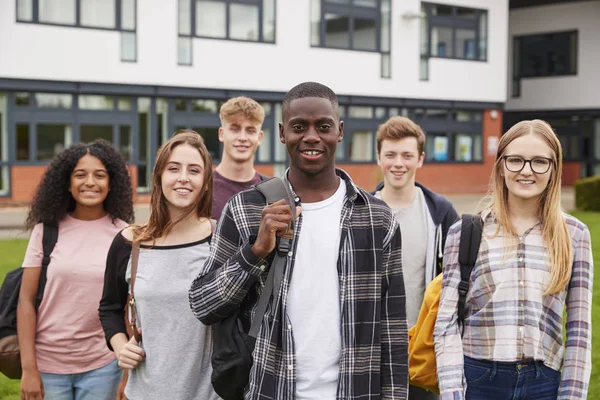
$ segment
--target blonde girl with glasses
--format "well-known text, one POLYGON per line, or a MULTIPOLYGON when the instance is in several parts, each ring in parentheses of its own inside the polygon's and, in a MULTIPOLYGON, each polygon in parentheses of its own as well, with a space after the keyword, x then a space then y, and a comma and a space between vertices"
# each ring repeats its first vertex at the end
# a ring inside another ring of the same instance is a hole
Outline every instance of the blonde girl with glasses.
POLYGON ((459 252, 460 222, 450 229, 445 247, 442 291, 434 336, 441 399, 498 400, 510 399, 565 400, 586 399, 591 369, 591 311, 593 272, 592 250, 589 230, 582 222, 562 211, 561 196, 562 152, 560 142, 550 125, 540 120, 517 122, 500 140, 486 204, 481 214, 485 226, 476 264, 471 274, 466 301, 466 316, 462 327, 457 320, 458 287, 460 280, 459 252))

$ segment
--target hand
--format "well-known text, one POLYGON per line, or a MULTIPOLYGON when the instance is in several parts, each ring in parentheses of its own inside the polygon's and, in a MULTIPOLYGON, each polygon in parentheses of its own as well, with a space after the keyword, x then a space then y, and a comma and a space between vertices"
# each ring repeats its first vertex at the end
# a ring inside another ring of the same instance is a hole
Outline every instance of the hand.
MULTIPOLYGON (((261 216, 261 220, 256 241, 252 247, 252 251, 258 256, 265 259, 274 249, 276 244, 276 236, 281 236, 285 234, 291 226, 292 216, 290 205, 283 199, 264 208, 261 216)), ((296 206, 296 216, 300 215, 302 207, 296 206)))
POLYGON ((44 392, 43 383, 39 372, 36 368, 35 370, 23 370, 21 382, 21 400, 43 400, 44 396, 44 392))
POLYGON ((134 339, 136 338, 132 336, 127 344, 125 344, 119 353, 117 358, 119 367, 126 369, 134 369, 138 366, 140 362, 144 360, 146 355, 144 349, 140 347, 138 342, 134 339))
POLYGON ((125 389, 128 379, 128 371, 129 370, 125 369, 121 380, 118 386, 116 396, 116 400, 128 400, 128 399, 124 393, 125 389))

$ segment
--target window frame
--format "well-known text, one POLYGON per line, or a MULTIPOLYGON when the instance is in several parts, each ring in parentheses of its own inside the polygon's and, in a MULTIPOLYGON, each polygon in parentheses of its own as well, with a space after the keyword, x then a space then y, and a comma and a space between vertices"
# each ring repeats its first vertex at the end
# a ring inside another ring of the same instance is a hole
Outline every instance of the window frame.
MULTIPOLYGON (((197 0, 190 0, 190 34, 180 34, 178 28, 178 38, 196 38, 233 41, 237 42, 250 43, 276 44, 277 24, 277 0, 211 0, 215 3, 225 3, 226 7, 225 25, 226 37, 217 37, 201 35, 196 35, 196 14, 197 0), (256 6, 258 9, 258 23, 259 31, 257 40, 247 40, 231 38, 231 13, 230 9, 232 4, 256 6), (273 41, 265 40, 264 9, 264 1, 273 1, 274 16, 275 16, 273 31, 273 41)), ((193 52, 191 64, 178 64, 183 66, 193 64, 193 52)), ((178 0, 178 10, 179 8, 179 2, 182 0, 178 0)))
POLYGON ((29 0, 32 4, 32 20, 27 20, 19 19, 18 11, 19 7, 18 6, 19 0, 15 0, 16 5, 15 18, 17 23, 35 24, 55 26, 66 27, 73 27, 87 29, 93 29, 107 31, 114 31, 136 33, 137 29, 137 20, 138 8, 137 4, 138 0, 133 0, 135 25, 134 29, 123 28, 122 9, 122 0, 115 0, 115 28, 82 25, 81 20, 81 4, 82 0, 73 0, 75 3, 75 23, 73 24, 58 23, 41 21, 39 19, 39 0, 29 0))
POLYGON ((423 2, 421 6, 425 8, 425 14, 424 18, 427 25, 426 46, 426 52, 421 52, 421 60, 432 58, 451 59, 467 61, 484 62, 488 62, 489 26, 489 11, 486 9, 452 5, 423 2), (452 56, 447 56, 433 55, 431 51, 432 30, 436 28, 446 28, 452 30, 452 56), (459 29, 473 31, 475 34, 475 58, 457 57, 457 42, 456 31, 459 29), (452 8, 452 16, 438 15, 432 15, 432 8, 435 6, 443 6, 452 8), (481 14, 486 14, 485 48, 483 56, 480 44, 481 40, 481 14), (471 20, 458 16, 457 9, 463 9, 475 12, 475 18, 471 20))

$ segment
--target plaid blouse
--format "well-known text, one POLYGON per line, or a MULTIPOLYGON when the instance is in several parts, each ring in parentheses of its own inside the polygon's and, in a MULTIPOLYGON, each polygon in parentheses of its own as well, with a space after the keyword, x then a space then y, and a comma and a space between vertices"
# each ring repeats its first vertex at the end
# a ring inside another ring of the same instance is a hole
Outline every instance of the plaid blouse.
POLYGON ((463 370, 463 357, 502 362, 516 362, 529 359, 543 361, 546 366, 558 371, 562 370, 558 399, 586 399, 591 370, 591 319, 593 267, 590 233, 586 226, 574 217, 565 214, 566 224, 572 241, 573 255, 572 276, 567 289, 553 295, 544 295, 550 276, 547 250, 542 238, 541 223, 534 226, 517 239, 509 237, 501 232, 493 238, 498 226, 494 218, 489 214, 485 217, 484 232, 476 265, 471 275, 470 286, 467 296, 464 334, 461 339, 457 318, 458 285, 460 281, 460 269, 458 261, 460 233, 460 223, 455 224, 449 231, 445 249, 443 284, 434 336, 441 399, 463 399, 466 387, 463 370), (563 313, 566 301, 566 342, 563 343, 563 313))
MULTIPOLYGON (((390 209, 382 202, 355 186, 346 172, 337 169, 337 174, 346 181, 346 191, 340 224, 342 228, 338 263, 341 321, 342 350, 340 356, 340 372, 337 393, 337 399, 406 399, 408 382, 408 337, 405 310, 405 294, 401 262, 401 240, 399 227, 390 209)), ((229 315, 241 306, 244 311, 243 324, 248 328, 267 277, 268 261, 258 257, 250 250, 257 234, 265 199, 256 189, 252 188, 233 197, 226 206, 212 239, 211 252, 203 272, 194 281, 189 292, 191 309, 203 323, 211 324, 229 315)), ((258 335, 253 355, 254 361, 245 395, 245 399, 294 399, 296 375, 294 340, 286 308, 290 280, 294 266, 294 253, 302 223, 301 214, 294 231, 293 249, 288 254, 288 262, 276 303, 268 308, 258 335)))

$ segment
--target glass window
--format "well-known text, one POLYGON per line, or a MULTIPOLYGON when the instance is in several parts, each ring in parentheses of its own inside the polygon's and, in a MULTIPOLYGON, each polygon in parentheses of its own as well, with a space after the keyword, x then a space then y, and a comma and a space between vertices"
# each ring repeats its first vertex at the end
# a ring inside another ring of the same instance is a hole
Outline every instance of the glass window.
POLYGON ((271 115, 272 111, 272 108, 271 103, 266 103, 265 102, 261 103, 261 105, 263 108, 265 112, 266 117, 267 116, 271 115))
POLYGON ((15 102, 16 106, 30 106, 30 94, 28 93, 15 93, 15 102))
POLYGON ((342 161, 346 159, 346 146, 347 142, 346 137, 349 134, 345 134, 342 139, 342 141, 338 143, 335 156, 335 160, 342 161))
POLYGON ((30 140, 29 131, 29 124, 16 124, 16 159, 20 161, 23 160, 29 160, 30 156, 29 145, 30 140))
POLYGON ((275 10, 275 4, 274 0, 263 0, 263 40, 267 42, 275 42, 275 21, 276 17, 275 10))
POLYGON ((37 137, 36 160, 50 160, 61 151, 70 145, 72 134, 71 125, 61 124, 38 124, 36 127, 37 133, 37 137))
POLYGON ((439 27, 434 27, 431 31, 431 47, 430 51, 432 56, 445 57, 453 58, 453 50, 452 39, 453 31, 451 28, 439 27))
POLYGON ((80 142, 87 143, 92 142, 97 139, 102 139, 110 143, 114 142, 113 141, 113 130, 112 125, 80 125, 80 142))
POLYGON ((472 121, 473 113, 469 111, 453 111, 452 114, 453 114, 453 118, 455 121, 462 122, 470 122, 472 121))
POLYGON ((427 119, 432 120, 446 120, 448 115, 448 111, 447 110, 433 109, 427 109, 425 112, 427 116, 427 119))
POLYGON ((0 167, 0 194, 5 195, 9 192, 10 182, 10 170, 8 166, 4 166, 0 167))
POLYGON ((354 0, 354 5, 357 6, 368 7, 373 8, 377 7, 377 0, 354 0))
POLYGON ((137 60, 136 41, 136 32, 121 32, 121 61, 125 61, 134 62, 137 60))
POLYGON ((349 23, 349 17, 332 14, 326 14, 325 17, 326 22, 325 29, 325 47, 349 48, 350 44, 349 23))
POLYGON ((169 104, 167 100, 163 98, 158 98, 156 101, 156 109, 157 127, 158 145, 160 146, 168 140, 171 135, 168 124, 168 116, 169 104))
POLYGON ((232 3, 230 6, 230 39, 254 41, 258 41, 259 37, 259 6, 232 3))
POLYGON ((443 162, 449 160, 449 150, 448 152, 449 142, 448 137, 444 134, 428 133, 426 139, 425 154, 426 152, 426 160, 431 161, 438 161, 443 162))
POLYGON ((320 46, 320 38, 321 16, 321 0, 312 0, 311 3, 311 46, 320 46))
POLYGON ((384 107, 376 107, 375 110, 375 117, 379 119, 385 119, 386 117, 386 108, 384 107))
POLYGON ((220 142, 218 136, 218 127, 192 127, 193 130, 200 134, 204 140, 207 149, 214 163, 220 159, 221 155, 220 146, 220 142))
POLYGON ((351 136, 351 142, 349 143, 350 157, 351 161, 372 161, 374 152, 373 151, 373 133, 368 131, 354 131, 351 136))
POLYGON ((121 111, 126 111, 131 110, 132 106, 132 102, 130 98, 119 98, 118 101, 118 109, 121 111))
POLYGON ((430 56, 474 60, 487 60, 487 11, 455 6, 422 3, 421 12, 428 17, 422 20, 420 37, 422 58, 421 75, 421 80, 428 80, 428 71, 426 71, 426 64, 430 56))
POLYGON ((80 11, 81 25, 91 27, 96 27, 114 29, 116 26, 116 17, 115 0, 80 0, 80 11))
POLYGON ((474 140, 473 151, 473 157, 474 161, 481 161, 482 159, 482 136, 481 134, 477 134, 473 136, 474 140))
POLYGON ((175 110, 182 111, 186 111, 187 107, 187 100, 183 99, 176 99, 175 102, 175 110))
POLYGON ((178 65, 192 65, 193 62, 192 57, 192 39, 189 37, 178 37, 178 65))
POLYGON ((98 95, 80 95, 78 100, 79 102, 78 104, 80 109, 89 110, 112 110, 114 107, 114 98, 110 97, 98 95))
POLYGON ((7 124, 7 101, 5 93, 0 93, 0 160, 6 161, 8 158, 8 132, 6 124, 7 124))
POLYGON ((136 30, 136 0, 121 0, 121 28, 125 30, 136 30))
POLYGON ((524 36, 515 38, 514 46, 513 50, 514 56, 519 62, 513 73, 515 78, 571 75, 577 73, 577 31, 524 36))
POLYGON ((39 0, 38 6, 39 20, 41 22, 59 24, 74 25, 76 22, 76 0, 39 0))
POLYGON ((119 142, 118 147, 120 151, 126 160, 129 161, 131 160, 131 126, 127 125, 119 126, 119 142))
POLYGON ((146 164, 150 161, 150 139, 151 120, 150 116, 151 102, 152 101, 148 98, 143 97, 138 99, 138 122, 139 128, 138 140, 139 138, 138 147, 139 154, 138 155, 138 191, 143 192, 147 192, 149 188, 150 179, 149 175, 151 171, 147 168, 146 164))
POLYGON ((381 52, 390 52, 391 23, 391 7, 390 0, 382 0, 381 3, 381 52))
POLYGON ((42 108, 65 108, 67 109, 72 108, 73 98, 72 94, 65 94, 43 93, 35 93, 35 96, 37 107, 42 108))
POLYGON ((192 101, 192 111, 198 112, 209 113, 219 113, 219 103, 215 100, 211 100, 197 99, 192 101))
POLYGON ((391 107, 390 109, 389 107, 389 117, 397 116, 400 115, 400 111, 399 108, 395 107, 391 107))
POLYGON ((454 159, 455 161, 468 162, 473 161, 473 140, 471 135, 467 134, 457 134, 455 137, 455 152, 454 159))
POLYGON ((18 0, 17 5, 17 20, 20 21, 32 21, 33 17, 33 6, 32 1, 34 0, 18 0))
POLYGON ((350 106, 349 105, 348 110, 349 117, 354 118, 362 118, 369 119, 373 118, 373 107, 369 106, 350 106))
POLYGON ((227 30, 226 20, 227 22, 226 8, 227 4, 222 2, 214 1, 198 0, 196 4, 196 35, 201 36, 221 38, 225 38, 227 34, 227 30))
POLYGON ((272 136, 271 129, 265 128, 263 131, 263 140, 258 149, 258 162, 267 162, 271 161, 271 151, 272 145, 271 147, 272 136))
POLYGON ((354 23, 353 48, 359 50, 366 50, 377 51, 376 19, 359 18, 354 18, 354 23))
POLYGON ((178 31, 180 35, 192 35, 191 28, 191 0, 178 0, 178 31))

